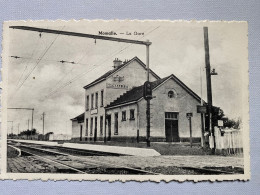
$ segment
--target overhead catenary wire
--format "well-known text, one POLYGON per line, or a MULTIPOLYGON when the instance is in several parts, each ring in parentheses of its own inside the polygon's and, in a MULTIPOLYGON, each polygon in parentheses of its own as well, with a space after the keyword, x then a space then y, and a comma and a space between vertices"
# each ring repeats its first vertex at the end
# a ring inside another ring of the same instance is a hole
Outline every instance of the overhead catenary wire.
MULTIPOLYGON (((80 74, 80 78, 89 72, 95 69, 99 66, 101 65, 109 59, 111 58, 111 56, 117 55, 117 54, 122 52, 131 46, 133 44, 129 44, 125 47, 119 49, 121 50, 113 52, 112 54, 103 60, 101 60, 101 64, 96 64, 92 69, 80 74)), ((52 42, 50 46, 45 50, 42 56, 38 59, 36 59, 37 61, 37 63, 31 71, 27 75, 25 79, 19 87, 19 89, 21 88, 26 80, 30 75, 36 67, 40 62, 41 61, 46 60, 44 59, 43 59, 45 55, 54 43, 58 37, 60 35, 58 34, 52 42)), ((72 78, 68 85, 77 80, 78 74, 77 76, 72 78)), ((72 63, 73 65, 77 64, 81 64, 80 61, 88 54, 86 54, 76 63, 72 63)), ((151 33, 159 27, 156 27, 156 28, 152 30, 145 35, 147 35, 151 33)), ((61 60, 57 62, 65 63, 70 61, 61 60)), ((17 59, 21 58, 25 58, 27 57, 12 56, 17 59)), ((55 90, 54 94, 55 93, 61 90, 61 89, 58 89, 58 91, 55 90)), ((67 87, 63 85, 62 88, 63 90, 63 88, 67 87)), ((67 82, 64 84, 67 85, 67 82)), ((142 38, 145 37, 144 35, 142 38)))
MULTIPOLYGON (((55 60, 45 59, 41 59, 42 62, 43 61, 50 62, 63 63, 61 64, 65 63, 74 64, 80 64, 73 61, 59 60, 55 60)), ((40 59, 41 58, 33 58, 29 57, 15 56, 9 56, 12 58, 19 59, 23 59, 36 60, 36 61, 40 60, 40 59)))
MULTIPOLYGON (((46 97, 47 98, 51 96, 59 91, 64 88, 68 86, 85 75, 86 74, 93 70, 94 70, 105 62, 109 59, 112 57, 110 56, 114 56, 120 53, 128 48, 132 45, 132 43, 130 44, 114 54, 112 54, 109 56, 104 60, 103 59, 101 63, 96 63, 91 70, 81 73, 74 77, 69 81, 67 82, 62 86, 61 86, 54 91, 49 93, 46 97)), ((158 27, 157 27, 150 31, 144 36, 141 39, 146 36, 148 35, 160 27, 159 25, 158 27)))
MULTIPOLYGON (((90 46, 88 50, 85 52, 84 53, 81 57, 82 58, 79 58, 75 64, 84 65, 90 65, 88 64, 84 64, 80 63, 89 53, 93 52, 93 47, 90 46)), ((73 71, 76 66, 74 66, 61 78, 53 88, 54 89, 49 91, 51 91, 49 94, 53 92, 54 90, 55 92, 55 89, 68 75, 69 74, 73 71)), ((118 31, 121 27, 121 26, 115 30, 116 31, 118 31)), ((97 43, 96 38, 94 44, 95 46, 97 43)), ((46 98, 48 96, 47 94, 46 98)))
MULTIPOLYGON (((41 57, 40 57, 38 61, 35 65, 30 71, 25 78, 18 88, 16 89, 15 93, 11 96, 10 101, 18 91, 23 85, 27 79, 28 79, 31 74, 39 64, 41 61, 41 60, 46 54, 57 39, 58 38, 60 34, 57 34, 57 35, 54 40, 53 40, 49 46, 45 51, 41 57)), ((65 27, 66 26, 63 26, 61 30, 65 27)))
MULTIPOLYGON (((36 43, 34 48, 30 56, 30 58, 32 58, 36 50, 37 46, 39 43, 40 38, 38 38, 37 43, 36 43)), ((16 86, 18 86, 26 70, 28 66, 28 63, 25 68, 24 69, 24 70, 21 75, 16 86)), ((10 56, 16 58, 18 57, 16 56, 10 56)), ((25 59, 25 60, 27 59, 23 58, 21 59, 25 59)), ((21 58, 20 56, 19 58, 21 58)))

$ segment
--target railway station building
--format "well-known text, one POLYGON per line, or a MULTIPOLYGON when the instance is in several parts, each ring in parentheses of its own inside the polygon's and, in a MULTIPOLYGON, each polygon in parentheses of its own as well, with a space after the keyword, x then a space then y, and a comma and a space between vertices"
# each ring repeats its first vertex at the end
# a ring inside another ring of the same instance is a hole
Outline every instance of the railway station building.
MULTIPOLYGON (((103 140, 105 136, 108 141, 145 141, 146 137, 146 101, 143 97, 143 85, 146 80, 146 66, 139 58, 135 57, 133 59, 123 62, 118 59, 114 59, 114 68, 97 79, 84 87, 85 91, 85 112, 72 119, 72 138, 76 140, 89 141, 103 140)), ((154 98, 151 101, 151 141, 162 141, 173 142, 188 141, 190 136, 189 120, 186 117, 186 113, 193 113, 192 122, 192 135, 194 141, 200 141, 201 137, 201 116, 197 111, 197 105, 200 105, 201 98, 190 89, 180 80, 172 74, 166 78, 161 78, 150 69, 150 80, 152 83, 152 89, 154 98)))

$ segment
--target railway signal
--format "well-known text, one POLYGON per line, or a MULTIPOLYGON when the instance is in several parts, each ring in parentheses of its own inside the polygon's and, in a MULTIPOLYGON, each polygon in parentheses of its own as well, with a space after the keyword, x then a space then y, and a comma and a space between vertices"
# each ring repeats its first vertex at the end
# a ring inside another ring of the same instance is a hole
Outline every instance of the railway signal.
POLYGON ((150 99, 151 101, 152 97, 152 87, 151 82, 147 81, 144 83, 143 89, 144 87, 143 91, 143 95, 145 100, 146 100, 150 99))

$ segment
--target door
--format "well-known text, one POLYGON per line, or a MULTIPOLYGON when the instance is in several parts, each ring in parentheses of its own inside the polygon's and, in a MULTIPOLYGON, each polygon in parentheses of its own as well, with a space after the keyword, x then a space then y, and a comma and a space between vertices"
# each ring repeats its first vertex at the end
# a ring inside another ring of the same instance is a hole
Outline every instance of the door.
POLYGON ((112 140, 111 139, 111 115, 107 115, 107 119, 108 131, 108 141, 112 140))
POLYGON ((95 117, 95 121, 94 134, 94 141, 97 141, 97 117, 95 117))
POLYGON ((165 127, 166 141, 169 142, 178 142, 179 140, 178 123, 178 113, 172 112, 166 112, 165 115, 165 127))
POLYGON ((82 141, 82 133, 83 127, 84 126, 80 125, 80 141, 82 141))

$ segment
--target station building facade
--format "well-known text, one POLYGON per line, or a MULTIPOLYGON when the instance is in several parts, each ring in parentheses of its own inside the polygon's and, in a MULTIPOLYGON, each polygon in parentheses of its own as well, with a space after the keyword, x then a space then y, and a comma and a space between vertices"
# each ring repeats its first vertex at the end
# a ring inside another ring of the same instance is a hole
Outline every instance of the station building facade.
MULTIPOLYGON (((114 60, 114 69, 108 72, 84 87, 85 91, 85 112, 78 116, 72 119, 72 138, 83 141, 90 140, 103 140, 105 136, 107 140, 118 141, 145 141, 146 137, 146 101, 143 97, 143 85, 146 80, 146 69, 145 64, 137 57, 123 63, 117 59, 114 60)), ((151 137, 151 141, 163 141, 172 142, 187 141, 190 136, 189 120, 186 117, 186 113, 193 113, 192 122, 192 133, 193 139, 199 141, 201 137, 201 115, 197 113, 197 105, 200 105, 200 97, 196 94, 174 75, 163 78, 161 78, 151 70, 150 73, 150 80, 152 83, 153 96, 155 97, 151 100, 151 128, 150 133, 151 137)))
MULTIPOLYGON (((84 87, 85 91, 85 112, 76 117, 71 119, 72 123, 72 138, 79 140, 102 140, 104 136, 105 126, 105 107, 115 100, 121 95, 135 87, 142 85, 146 80, 146 66, 137 56, 132 59, 124 62, 118 59, 113 60, 114 68, 98 78, 94 81, 84 87)), ((152 82, 156 80, 161 78, 152 71, 150 71, 150 78, 152 82)), ((108 140, 109 138, 107 134, 108 140)))

